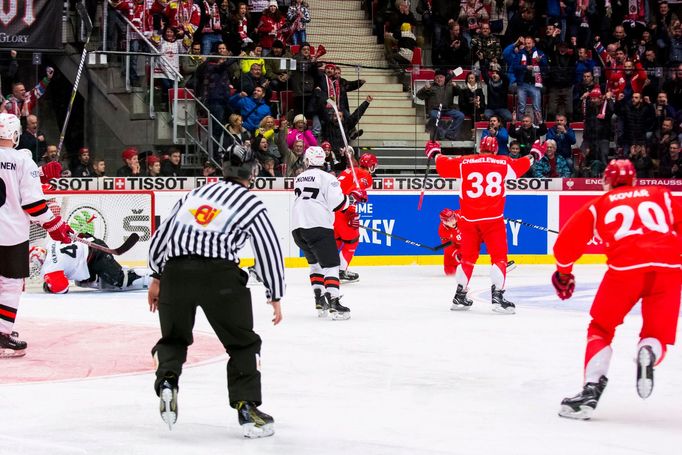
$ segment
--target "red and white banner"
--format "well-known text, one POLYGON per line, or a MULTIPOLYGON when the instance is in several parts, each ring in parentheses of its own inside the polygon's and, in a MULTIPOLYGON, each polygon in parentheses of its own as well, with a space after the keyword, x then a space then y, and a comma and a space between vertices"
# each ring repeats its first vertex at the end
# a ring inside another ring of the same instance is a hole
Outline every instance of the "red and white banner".
POLYGON ((65 2, 54 0, 1 0, 0 5, 0 47, 10 49, 59 49, 63 48, 62 39, 62 10, 65 2))

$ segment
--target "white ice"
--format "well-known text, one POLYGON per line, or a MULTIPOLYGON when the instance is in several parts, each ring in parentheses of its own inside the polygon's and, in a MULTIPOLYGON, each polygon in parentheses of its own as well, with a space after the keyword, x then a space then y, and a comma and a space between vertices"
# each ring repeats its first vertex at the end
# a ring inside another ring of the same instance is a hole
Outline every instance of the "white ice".
MULTIPOLYGON (((275 327, 261 287, 253 286, 256 331, 262 336, 263 410, 276 418, 276 436, 256 441, 242 438, 235 411, 227 405, 225 358, 186 369, 181 378, 178 422, 171 433, 158 414, 158 400, 153 391, 153 373, 57 382, 0 385, 1 408, 0 453, 9 455, 38 454, 279 454, 675 454, 682 446, 682 355, 674 346, 657 371, 654 394, 645 401, 636 396, 634 356, 641 320, 637 307, 616 334, 609 384, 592 421, 584 422, 558 418, 559 401, 580 391, 589 302, 604 268, 600 266, 580 266, 577 271, 577 291, 574 300, 559 302, 549 284, 550 266, 520 266, 509 275, 507 298, 517 303, 517 315, 496 315, 490 311, 488 268, 479 266, 472 283, 473 308, 468 312, 449 312, 454 289, 453 279, 441 275, 441 267, 355 267, 362 280, 342 287, 343 303, 353 310, 349 321, 318 320, 305 269, 287 270, 288 292, 283 304, 284 322, 275 327)), ((145 292, 101 295, 87 292, 62 295, 24 294, 18 317, 118 322, 156 327, 158 318, 148 312, 145 292)), ((211 333, 209 325, 200 314, 195 330, 211 333)), ((148 353, 152 345, 141 344, 139 350, 148 353)))

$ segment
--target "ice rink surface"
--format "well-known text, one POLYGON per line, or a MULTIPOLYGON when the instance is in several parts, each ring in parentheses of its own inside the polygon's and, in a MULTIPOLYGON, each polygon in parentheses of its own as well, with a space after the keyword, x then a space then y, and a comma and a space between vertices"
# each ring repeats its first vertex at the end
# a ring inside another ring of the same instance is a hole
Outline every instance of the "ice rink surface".
POLYGON ((645 401, 636 396, 634 355, 641 319, 636 307, 616 335, 608 386, 592 421, 582 422, 557 418, 560 400, 581 390, 583 354, 590 299, 605 269, 601 266, 580 266, 577 270, 577 292, 572 300, 559 302, 549 282, 551 266, 520 266, 509 275, 506 297, 517 304, 517 315, 510 316, 491 313, 487 267, 478 266, 472 284, 473 308, 467 312, 448 311, 454 291, 454 279, 443 276, 440 266, 356 267, 362 281, 342 286, 343 302, 353 310, 349 321, 318 320, 305 269, 288 269, 283 322, 274 328, 262 286, 253 286, 256 331, 262 336, 263 410, 276 418, 276 436, 259 440, 243 439, 235 411, 228 407, 224 355, 202 313, 197 319, 196 331, 205 351, 181 376, 178 421, 171 433, 159 416, 149 352, 158 337, 157 316, 148 312, 145 292, 108 294, 78 291, 65 295, 24 294, 16 327, 30 346, 25 358, 0 361, 0 399, 2 414, 0 453, 9 455, 42 454, 244 454, 546 454, 677 454, 682 447, 682 353, 674 346, 657 372, 654 394, 645 401), (3 372, 45 364, 58 371, 61 363, 48 358, 66 330, 74 343, 66 373, 75 378, 43 381, 9 380, 3 372), (97 377, 88 362, 104 361, 111 375, 97 377), (112 330, 76 329, 91 326, 112 330), (119 362, 128 366, 119 371, 119 362))

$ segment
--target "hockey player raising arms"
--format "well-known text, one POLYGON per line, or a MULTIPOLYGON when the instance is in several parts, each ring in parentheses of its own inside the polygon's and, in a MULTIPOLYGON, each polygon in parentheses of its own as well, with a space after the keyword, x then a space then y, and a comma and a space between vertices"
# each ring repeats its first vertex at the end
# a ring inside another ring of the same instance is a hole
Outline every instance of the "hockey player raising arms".
POLYGON ((642 299, 641 311, 643 322, 638 346, 636 386, 639 397, 646 398, 652 393, 654 366, 664 359, 667 345, 672 345, 675 341, 682 287, 682 272, 680 268, 680 235, 682 231, 682 208, 673 200, 669 190, 657 187, 633 187, 635 180, 635 168, 629 160, 612 160, 604 172, 605 195, 587 204, 574 214, 562 229, 554 246, 557 269, 551 280, 561 300, 570 298, 576 286, 572 270, 573 264, 582 254, 595 233, 604 244, 608 268, 597 291, 590 312, 592 319, 588 328, 584 367, 584 386, 582 392, 574 397, 563 399, 559 416, 577 419, 590 419, 607 384, 607 375, 612 352, 611 344, 616 328, 636 303, 642 299))
POLYGON ((515 313, 515 305, 504 298, 507 264, 507 238, 503 215, 505 200, 505 181, 523 175, 530 167, 535 159, 542 158, 542 148, 534 148, 529 156, 514 160, 506 156, 497 156, 498 145, 495 137, 487 137, 482 139, 480 146, 480 154, 475 156, 462 156, 452 157, 441 155, 440 144, 435 141, 428 141, 425 152, 428 158, 435 158, 437 173, 444 178, 461 178, 460 203, 461 217, 458 224, 462 235, 461 251, 461 262, 456 271, 457 289, 451 310, 468 309, 472 303, 466 296, 468 287, 479 252, 481 243, 485 243, 491 257, 492 303, 494 312, 510 314, 515 313))
MULTIPOLYGON (((320 317, 326 317, 328 311, 332 318, 342 320, 350 318, 350 309, 339 303, 339 272, 340 260, 334 237, 333 224, 335 211, 347 211, 350 206, 349 198, 343 194, 339 181, 332 175, 323 170, 326 156, 322 147, 312 146, 307 149, 304 156, 306 170, 295 178, 294 187, 296 198, 293 205, 292 221, 293 227, 292 235, 296 244, 302 251, 310 267, 310 281, 314 292, 316 308, 320 317)), ((356 200, 366 200, 366 191, 354 188, 349 194, 356 200)))
POLYGON ((18 144, 21 133, 21 126, 19 118, 12 114, 0 113, 0 357, 16 357, 24 355, 27 343, 19 340, 13 328, 25 278, 29 276, 29 227, 31 221, 40 223, 52 239, 68 244, 73 231, 59 216, 55 216, 47 206, 41 187, 38 168, 32 159, 30 151, 13 149, 18 144))
MULTIPOLYGON (((344 212, 340 211, 335 212, 334 233, 340 256, 340 269, 339 274, 341 282, 354 282, 359 280, 358 274, 347 269, 357 249, 359 238, 359 219, 356 208, 356 202, 363 203, 367 202, 367 198, 363 199, 353 199, 348 209, 344 212)), ((375 170, 378 163, 376 156, 370 153, 363 153, 358 162, 359 166, 356 170, 357 184, 351 168, 347 168, 338 177, 343 195, 350 196, 352 191, 363 192, 371 188, 373 183, 372 174, 375 170)), ((349 146, 348 158, 352 160, 353 152, 349 146)))

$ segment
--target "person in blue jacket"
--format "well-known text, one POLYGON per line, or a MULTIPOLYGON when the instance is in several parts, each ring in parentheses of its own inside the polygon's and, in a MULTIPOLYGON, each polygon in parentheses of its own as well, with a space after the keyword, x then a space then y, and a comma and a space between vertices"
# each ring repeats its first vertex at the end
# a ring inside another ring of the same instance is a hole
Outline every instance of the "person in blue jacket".
POLYGON ((255 87, 251 96, 248 96, 246 92, 241 92, 231 96, 229 101, 232 108, 241 114, 243 122, 243 127, 252 134, 259 126, 261 120, 266 116, 271 114, 271 110, 264 100, 264 89, 259 86, 255 87))

